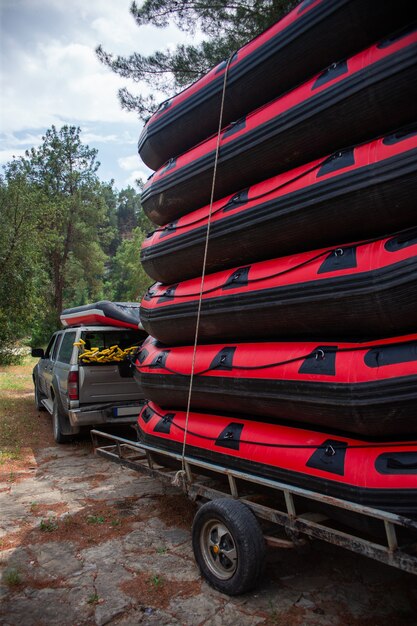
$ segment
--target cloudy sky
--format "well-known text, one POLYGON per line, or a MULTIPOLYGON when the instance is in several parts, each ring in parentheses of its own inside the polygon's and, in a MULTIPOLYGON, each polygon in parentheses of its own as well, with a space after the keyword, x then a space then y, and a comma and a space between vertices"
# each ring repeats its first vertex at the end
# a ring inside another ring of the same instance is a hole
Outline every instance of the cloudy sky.
POLYGON ((5 163, 13 157, 23 154, 25 149, 39 144, 43 133, 53 124, 59 127, 67 123, 81 126, 83 142, 98 149, 101 166, 98 173, 103 180, 114 179, 118 189, 134 183, 135 178, 148 176, 150 172, 137 155, 136 145, 142 125, 135 115, 121 110, 117 96, 117 89, 125 85, 137 94, 138 86, 115 75, 97 61, 94 50, 100 42, 106 51, 124 55, 134 52, 149 54, 155 49, 173 46, 186 38, 174 27, 162 30, 149 27, 137 27, 129 12, 130 0, 0 0, 1 49, 0 140, 0 163, 5 163))

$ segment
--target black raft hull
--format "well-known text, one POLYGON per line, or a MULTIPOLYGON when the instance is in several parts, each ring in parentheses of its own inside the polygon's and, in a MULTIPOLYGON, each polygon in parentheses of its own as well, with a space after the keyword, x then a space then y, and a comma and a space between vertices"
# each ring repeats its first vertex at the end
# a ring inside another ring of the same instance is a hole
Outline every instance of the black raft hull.
POLYGON ((140 307, 138 303, 134 302, 113 302, 105 300, 98 302, 68 309, 62 311, 60 317, 61 323, 65 326, 94 325, 102 325, 143 330, 140 319, 140 307))
MULTIPOLYGON (((220 200, 213 205, 206 263, 206 273, 236 265, 275 257, 279 253, 284 255, 333 244, 336 240, 340 244, 368 237, 381 236, 416 224, 415 214, 417 191, 417 126, 400 129, 393 134, 313 162, 272 178, 220 200)), ((148 275, 161 282, 171 283, 201 275, 210 206, 206 206, 150 234, 142 245, 141 262, 148 275)))
POLYGON ((308 430, 215 414, 191 412, 187 421, 185 412, 165 410, 151 403, 141 411, 138 421, 138 434, 140 440, 157 448, 182 454, 185 446, 185 455, 218 464, 222 468, 230 468, 282 482, 327 495, 394 512, 414 516, 417 512, 417 446, 415 441, 402 442, 395 438, 395 443, 370 443, 366 440, 332 435, 325 431, 308 430))
MULTIPOLYGON (((191 402, 191 409, 233 414, 296 426, 311 426, 369 437, 417 436, 417 334, 404 337, 363 344, 323 344, 311 342, 277 342, 203 345, 197 348, 191 402)), ((187 406, 193 347, 166 347, 150 338, 142 345, 137 358, 135 376, 146 397, 166 409, 185 410, 187 406)))
MULTIPOLYGON (((380 43, 354 57, 333 66, 291 92, 255 111, 222 131, 215 191, 216 200, 239 189, 243 184, 250 185, 283 171, 339 150, 393 131, 401 126, 415 122, 417 94, 417 30, 380 43)), ((209 202, 212 182, 217 137, 213 136, 158 170, 145 184, 142 194, 142 205, 149 218, 157 224, 166 224, 209 202)))
MULTIPOLYGON (((320 0, 316 2, 306 0, 298 5, 291 13, 239 50, 234 56, 228 71, 226 96, 223 117, 224 124, 228 124, 306 80, 311 76, 336 60, 349 56, 417 18, 417 3, 413 0, 320 0)), ((152 169, 157 169, 171 157, 182 153, 215 132, 218 124, 220 102, 224 79, 225 65, 224 61, 189 88, 162 104, 146 125, 139 140, 139 153, 143 161, 152 169)))
MULTIPOLYGON (((203 291, 198 341, 208 343, 218 340, 297 339, 352 341, 414 333, 417 326, 417 232, 412 232, 377 241, 295 255, 220 272, 206 276, 203 291)), ((201 279, 194 279, 170 286, 157 283, 149 289, 141 304, 141 317, 144 328, 152 336, 169 345, 193 344, 194 340, 201 279)))

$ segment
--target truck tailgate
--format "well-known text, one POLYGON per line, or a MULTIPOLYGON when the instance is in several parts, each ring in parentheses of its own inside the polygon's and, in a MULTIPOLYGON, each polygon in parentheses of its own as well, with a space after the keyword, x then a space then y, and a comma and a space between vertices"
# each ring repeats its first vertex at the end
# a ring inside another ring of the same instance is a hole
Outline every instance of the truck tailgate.
POLYGON ((79 399, 80 405, 91 403, 129 401, 143 398, 143 394, 139 386, 132 377, 121 377, 118 364, 105 364, 79 365, 79 399))

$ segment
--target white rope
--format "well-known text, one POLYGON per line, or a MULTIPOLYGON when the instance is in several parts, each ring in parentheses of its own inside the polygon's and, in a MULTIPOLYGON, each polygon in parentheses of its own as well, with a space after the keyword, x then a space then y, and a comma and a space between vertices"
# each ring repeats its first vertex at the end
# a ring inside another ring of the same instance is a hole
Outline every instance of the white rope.
POLYGON ((229 58, 226 65, 224 76, 218 129, 214 165, 209 208, 203 262, 200 291, 198 305, 194 343, 191 367, 190 380, 188 394, 185 425, 182 450, 181 469, 175 475, 173 479, 172 484, 176 486, 182 486, 186 480, 185 460, 186 439, 187 435, 192 393, 198 337, 204 286, 209 241, 212 212, 219 154, 225 96, 229 66, 235 54, 234 52, 229 58))

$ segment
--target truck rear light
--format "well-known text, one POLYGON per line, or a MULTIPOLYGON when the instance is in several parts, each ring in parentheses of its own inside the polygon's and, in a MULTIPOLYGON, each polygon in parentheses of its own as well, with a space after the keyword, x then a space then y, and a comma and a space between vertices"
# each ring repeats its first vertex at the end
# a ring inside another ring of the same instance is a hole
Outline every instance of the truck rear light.
POLYGON ((79 399, 78 388, 78 372, 76 371, 70 371, 68 377, 68 396, 69 400, 77 400, 79 399))

